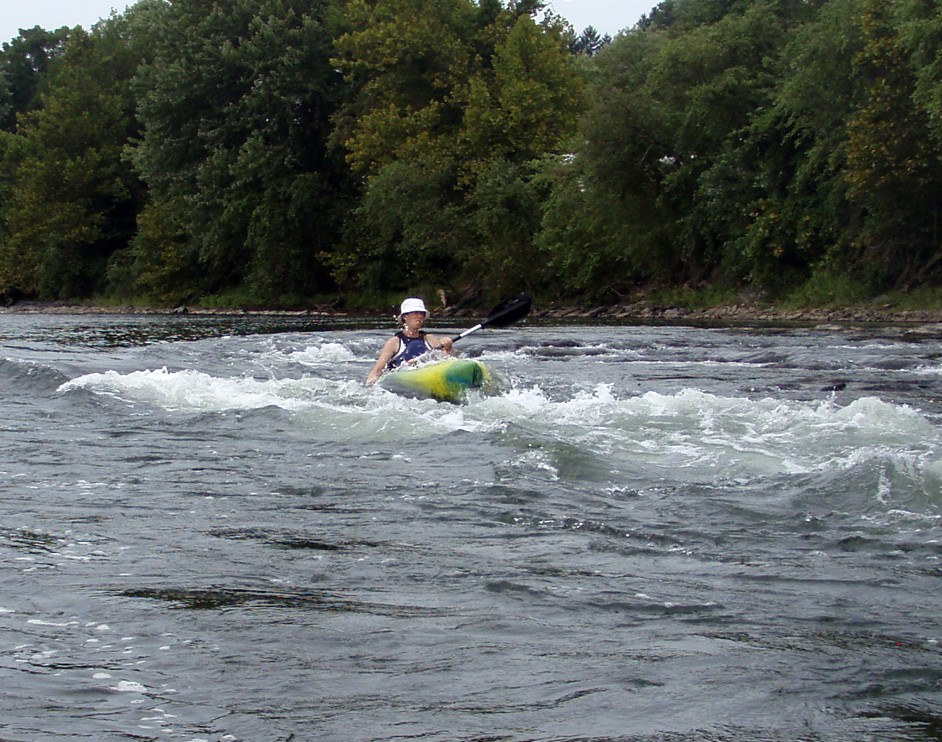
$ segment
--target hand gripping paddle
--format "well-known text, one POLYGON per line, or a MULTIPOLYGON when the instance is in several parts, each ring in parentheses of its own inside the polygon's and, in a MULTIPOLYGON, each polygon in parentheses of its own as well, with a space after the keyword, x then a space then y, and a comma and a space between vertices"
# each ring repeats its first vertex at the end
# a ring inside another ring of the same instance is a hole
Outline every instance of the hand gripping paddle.
POLYGON ((526 294, 521 294, 516 297, 505 301, 493 308, 487 318, 473 327, 468 329, 453 337, 452 341, 457 341, 485 327, 504 327, 523 318, 529 313, 531 306, 531 298, 526 294))

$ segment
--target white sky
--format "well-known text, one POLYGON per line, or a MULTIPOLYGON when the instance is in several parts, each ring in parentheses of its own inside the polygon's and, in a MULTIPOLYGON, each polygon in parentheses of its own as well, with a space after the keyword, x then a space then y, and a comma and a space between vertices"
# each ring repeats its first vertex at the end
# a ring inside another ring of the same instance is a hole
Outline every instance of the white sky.
MULTIPOLYGON (((101 19, 110 16, 112 8, 120 13, 134 3, 118 0, 0 0, 0 44, 18 36, 20 28, 31 28, 38 25, 47 30, 53 30, 63 26, 73 26, 80 25, 87 29, 101 19)), ((608 34, 614 37, 620 30, 631 27, 645 14, 657 5, 658 0, 547 0, 548 7, 571 22, 577 33, 592 24, 601 34, 608 34)))
POLYGON ((601 35, 607 34, 613 37, 620 31, 632 27, 645 15, 658 5, 660 0, 546 0, 547 8, 564 17, 571 23, 577 34, 591 24, 601 35))
POLYGON ((134 2, 119 0, 0 0, 1 9, 0 16, 0 43, 9 41, 18 36, 20 28, 31 28, 38 25, 47 30, 54 30, 60 27, 81 25, 87 29, 103 18, 109 17, 113 8, 121 13, 134 2))

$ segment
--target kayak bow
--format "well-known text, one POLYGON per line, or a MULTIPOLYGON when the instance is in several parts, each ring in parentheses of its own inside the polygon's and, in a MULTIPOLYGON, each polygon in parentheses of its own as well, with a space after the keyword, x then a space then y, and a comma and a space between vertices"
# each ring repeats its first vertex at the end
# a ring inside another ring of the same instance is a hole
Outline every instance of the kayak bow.
POLYGON ((380 382, 384 388, 403 395, 416 398, 432 398, 440 401, 459 402, 463 400, 468 389, 485 388, 490 379, 490 373, 484 365, 476 361, 468 359, 447 359, 415 366, 403 366, 382 376, 380 382))

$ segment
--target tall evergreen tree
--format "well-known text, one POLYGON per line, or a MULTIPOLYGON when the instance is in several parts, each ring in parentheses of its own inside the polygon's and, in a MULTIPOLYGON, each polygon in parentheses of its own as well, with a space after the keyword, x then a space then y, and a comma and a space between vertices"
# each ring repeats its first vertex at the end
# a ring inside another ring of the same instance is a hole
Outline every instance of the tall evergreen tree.
POLYGON ((602 36, 594 27, 590 25, 583 30, 573 41, 570 45, 570 49, 573 53, 586 55, 591 57, 596 55, 603 48, 611 43, 611 37, 607 35, 602 36))

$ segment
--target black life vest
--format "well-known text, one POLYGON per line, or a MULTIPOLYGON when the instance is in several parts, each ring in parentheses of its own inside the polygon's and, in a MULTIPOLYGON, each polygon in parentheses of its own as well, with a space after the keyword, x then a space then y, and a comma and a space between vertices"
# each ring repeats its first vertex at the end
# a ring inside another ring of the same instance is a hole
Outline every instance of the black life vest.
POLYGON ((387 364, 387 369, 391 369, 396 367, 403 363, 417 358, 432 349, 425 336, 425 331, 421 332, 419 337, 415 338, 409 338, 401 331, 396 333, 396 336, 399 340, 399 350, 387 364))

